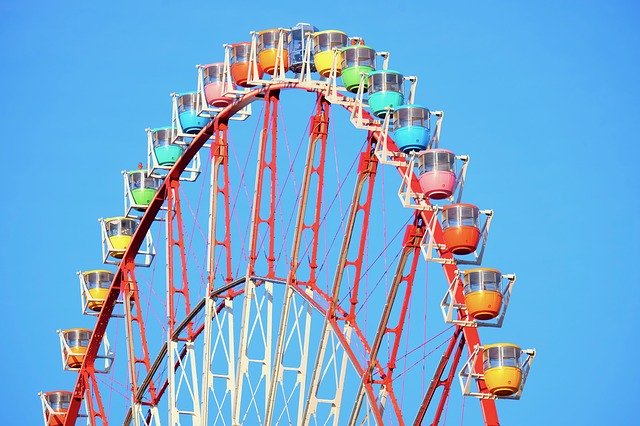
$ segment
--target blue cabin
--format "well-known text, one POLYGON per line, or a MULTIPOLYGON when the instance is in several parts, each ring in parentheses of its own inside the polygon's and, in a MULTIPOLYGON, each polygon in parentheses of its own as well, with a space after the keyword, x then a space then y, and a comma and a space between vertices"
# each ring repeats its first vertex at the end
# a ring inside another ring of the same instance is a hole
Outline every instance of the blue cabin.
POLYGON ((180 126, 183 133, 192 134, 196 134, 208 123, 209 119, 205 117, 199 117, 197 109, 198 94, 195 92, 181 94, 177 98, 177 106, 179 117, 180 126))
POLYGON ((404 87, 403 83, 404 79, 403 75, 398 72, 390 70, 371 71, 367 76, 368 88, 368 101, 371 112, 375 117, 384 118, 387 113, 387 108, 394 110, 399 107, 404 103, 404 87))
MULTIPOLYGON (((307 23, 299 23, 291 28, 289 49, 290 59, 290 64, 289 68, 295 73, 299 73, 302 71, 302 67, 304 60, 304 53, 307 41, 307 36, 318 31, 316 27, 307 23)), ((313 61, 310 61, 311 69, 312 73, 316 71, 313 61)))
POLYGON ((183 146, 175 143, 174 138, 174 133, 171 127, 152 129, 150 132, 153 146, 153 150, 157 164, 163 166, 170 166, 174 164, 183 153, 183 146))
POLYGON ((403 105, 394 110, 394 137, 396 144, 401 151, 407 153, 424 150, 428 146, 430 135, 430 111, 425 107, 417 105, 403 105))

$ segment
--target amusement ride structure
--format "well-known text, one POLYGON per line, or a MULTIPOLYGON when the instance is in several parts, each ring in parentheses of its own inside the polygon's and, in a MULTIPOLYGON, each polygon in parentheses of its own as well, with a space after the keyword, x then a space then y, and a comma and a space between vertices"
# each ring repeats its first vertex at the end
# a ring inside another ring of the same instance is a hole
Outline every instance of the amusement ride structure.
POLYGON ((366 45, 363 39, 335 30, 320 31, 308 24, 252 32, 250 41, 225 45, 221 62, 197 66, 197 91, 173 94, 170 126, 147 129, 147 165, 124 172, 124 212, 100 220, 103 267, 78 273, 83 314, 95 317, 94 327, 58 330, 63 369, 77 373, 74 389, 40 392, 45 426, 122 423, 129 425, 386 424, 439 424, 446 415, 453 384, 458 381, 463 395, 477 398, 486 425, 499 425, 496 399, 519 399, 536 352, 510 343, 481 344, 479 328, 502 326, 517 276, 481 265, 493 212, 461 201, 470 158, 439 146, 444 113, 414 103, 418 78, 388 68, 390 54, 366 45), (290 142, 280 99, 287 91, 316 100, 300 143, 290 142), (331 116, 346 116, 361 139, 335 141, 331 116), (235 126, 256 121, 254 140, 233 137, 235 126), (124 396, 121 412, 104 395, 118 391, 124 396), (126 348, 115 354, 120 339, 126 348))

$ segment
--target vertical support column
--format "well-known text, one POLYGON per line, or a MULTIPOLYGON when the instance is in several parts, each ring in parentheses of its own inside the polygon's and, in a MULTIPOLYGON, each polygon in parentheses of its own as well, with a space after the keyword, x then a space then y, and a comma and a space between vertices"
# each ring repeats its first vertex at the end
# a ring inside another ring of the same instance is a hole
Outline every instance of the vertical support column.
POLYGON ((210 154, 212 164, 211 169, 210 192, 209 233, 209 240, 207 262, 208 283, 208 294, 214 290, 215 271, 216 265, 215 251, 216 247, 223 247, 223 264, 224 268, 224 282, 229 283, 233 281, 231 242, 231 231, 229 165, 227 132, 228 122, 220 122, 216 119, 214 126, 213 140, 211 145, 210 154), (218 230, 218 206, 220 195, 222 198, 223 228, 220 236, 218 230))
MULTIPOLYGON (((167 201, 168 211, 166 221, 166 254, 167 258, 166 262, 167 286, 167 311, 168 331, 169 337, 174 334, 177 317, 177 304, 179 298, 182 300, 185 318, 191 311, 188 282, 186 254, 184 240, 184 231, 179 190, 180 183, 179 179, 172 179, 168 177, 167 188, 167 201), (176 265, 175 258, 176 254, 177 249, 180 264, 176 265), (180 285, 178 286, 176 282, 176 273, 179 272, 179 279, 180 285)), ((193 324, 190 322, 187 326, 187 334, 184 338, 187 340, 193 340, 193 324)))
MULTIPOLYGON (((322 372, 326 353, 329 345, 331 330, 339 332, 338 320, 336 314, 344 272, 347 267, 355 267, 353 289, 356 294, 361 279, 362 265, 362 260, 366 244, 372 199, 378 162, 368 143, 364 150, 366 151, 361 153, 354 192, 352 198, 344 236, 342 241, 340 254, 333 282, 331 301, 328 307, 319 344, 318 351, 309 388, 308 397, 304 408, 302 424, 308 425, 316 411, 316 407, 320 401, 318 394, 322 379, 322 372), (354 232, 354 227, 358 214, 362 214, 362 226, 354 244, 358 244, 358 248, 353 259, 347 259, 354 232)), ((347 315, 344 334, 345 341, 350 341, 352 329, 349 325, 349 321, 355 318, 355 310, 351 309, 347 315)), ((337 390, 331 405, 339 407, 342 394, 341 390, 337 390)), ((343 367, 340 371, 340 376, 343 380, 347 369, 343 367)), ((339 412, 335 412, 334 423, 338 423, 339 412)), ((369 132, 368 139, 370 143, 373 139, 373 134, 369 132)), ((346 362, 346 353, 342 360, 346 362)))
POLYGON ((440 379, 438 385, 443 387, 440 399, 434 417, 432 424, 436 425, 439 424, 440 419, 445 408, 445 406, 456 372, 465 343, 464 335, 462 335, 456 349, 448 374, 444 380, 440 379))
POLYGON ((392 388, 393 374, 395 368, 403 330, 407 315, 417 266, 418 262, 421 258, 421 242, 425 232, 426 223, 424 224, 420 215, 416 213, 415 221, 413 225, 408 228, 404 238, 404 245, 408 258, 404 265, 410 264, 409 270, 405 275, 403 270, 398 269, 398 273, 403 274, 399 279, 405 286, 403 299, 401 309, 395 327, 387 327, 387 333, 393 333, 392 348, 389 360, 387 362, 387 370, 386 375, 383 380, 383 388, 386 389, 399 423, 404 424, 400 405, 397 399, 394 389, 392 388))
MULTIPOLYGON (((240 422, 244 381, 248 376, 250 362, 257 362, 262 364, 263 377, 265 389, 270 389, 271 373, 271 351, 270 342, 272 306, 272 297, 267 297, 267 318, 262 323, 266 323, 268 328, 264 331, 268 334, 263 347, 264 358, 260 359, 249 359, 248 354, 252 316, 252 310, 256 310, 255 315, 262 315, 260 309, 261 305, 254 300, 256 296, 256 284, 254 280, 256 273, 256 264, 259 254, 259 232, 263 224, 267 227, 267 235, 263 240, 267 240, 267 277, 275 277, 275 225, 276 179, 277 126, 279 95, 279 91, 267 90, 265 94, 265 105, 263 126, 260 137, 253 204, 249 248, 249 263, 246 272, 239 347, 237 357, 236 384, 232 392, 232 424, 237 426, 240 422), (261 214, 265 186, 268 182, 269 202, 268 218, 263 218, 261 214)), ((269 296, 272 290, 272 283, 265 282, 265 290, 269 296)), ((250 396, 255 399, 256 392, 250 396)))
MULTIPOLYGON (((274 408, 277 398, 277 386, 283 382, 284 369, 283 358, 286 350, 285 341, 289 330, 288 326, 291 306, 294 295, 293 285, 303 285, 298 280, 297 271, 300 265, 300 245, 304 231, 312 230, 310 269, 310 275, 306 290, 308 295, 312 297, 315 284, 315 270, 317 266, 317 255, 324 180, 324 170, 328 129, 330 104, 319 94, 316 103, 316 113, 311 117, 309 141, 302 184, 300 190, 298 208, 291 250, 291 261, 287 277, 284 300, 274 359, 271 383, 267 397, 264 424, 271 424, 274 408), (317 186, 312 207, 314 212, 312 224, 306 224, 305 220, 309 199, 311 181, 314 174, 317 178, 317 186), (315 165, 317 154, 318 166, 315 165)), ((304 397, 304 388, 306 380, 306 363, 308 347, 308 337, 300 355, 301 364, 295 367, 297 374, 296 383, 299 387, 298 391, 300 402, 304 397)), ((298 316, 298 312, 294 312, 294 327, 300 328, 298 316)), ((304 328, 309 331, 311 316, 308 312, 304 328)), ((283 389, 284 403, 287 404, 291 396, 283 389)), ((299 409, 298 417, 302 414, 299 409)))
MULTIPOLYGON (((378 381, 382 383, 392 402, 399 426, 404 424, 401 411, 391 385, 392 375, 399 347, 402 330, 405 319, 418 260, 421 258, 420 245, 424 232, 424 226, 420 214, 416 212, 414 224, 408 225, 404 235, 402 251, 380 320, 378 328, 370 350, 368 364, 361 381, 349 422, 354 425, 358 418, 365 392, 369 398, 370 407, 378 406, 372 386, 375 381, 373 377, 373 371, 378 361, 378 354, 384 338, 387 333, 393 333, 392 350, 387 366, 388 367, 385 377, 378 381), (402 305, 397 323, 393 329, 388 327, 396 297, 401 284, 405 284, 405 291, 402 305), (406 265, 409 264, 409 271, 405 274, 406 265)), ((382 419, 375 410, 372 410, 378 424, 382 423, 382 419)))
POLYGON ((124 299, 124 307, 129 374, 130 378, 132 395, 132 408, 134 425, 139 426, 141 418, 144 424, 159 424, 156 407, 158 395, 153 380, 148 386, 150 398, 144 401, 144 395, 139 395, 138 372, 138 366, 142 370, 140 376, 145 378, 150 370, 150 361, 145 328, 140 301, 137 281, 135 277, 133 260, 126 259, 122 269, 122 276, 124 299), (152 413, 151 417, 145 416, 142 409, 142 405, 149 406, 152 413))
MULTIPOLYGON (((435 371, 432 379, 417 413, 413 425, 418 426, 422 424, 428 408, 438 387, 443 386, 446 382, 443 378, 445 373, 445 369, 451 360, 452 353, 457 344, 456 354, 450 367, 447 376, 453 377, 456 371, 461 351, 464 345, 464 338, 461 327, 456 326, 447 348, 441 357, 440 361, 435 371)), ((438 424, 442 409, 437 409, 434 417, 434 421, 430 424, 438 424)), ((444 406, 448 392, 441 396, 438 406, 444 406)), ((449 389, 451 384, 449 381, 448 387, 449 389)))
MULTIPOLYGON (((220 122, 217 118, 214 123, 213 139, 210 150, 211 166, 209 223, 208 227, 209 237, 207 260, 207 289, 205 300, 204 338, 201 398, 201 406, 200 413, 202 424, 208 424, 209 412, 209 398, 213 388, 214 375, 212 369, 212 341, 216 340, 213 335, 214 326, 213 322, 215 317, 218 335, 223 332, 221 323, 216 316, 220 315, 215 302, 210 296, 214 289, 217 276, 224 276, 223 283, 233 282, 231 242, 229 166, 228 159, 227 122, 220 122), (217 269, 216 249, 222 247, 222 257, 221 266, 217 269), (218 208, 221 203, 222 227, 218 227, 219 213, 218 208)), ((227 371, 224 376, 227 390, 232 389, 235 385, 235 347, 234 339, 232 299, 226 299, 224 309, 228 324, 226 341, 228 346, 224 352, 228 353, 227 362, 227 371)), ((222 416, 231 417, 230 411, 222 416)))
POLYGON ((193 323, 189 322, 184 330, 175 330, 176 322, 191 313, 183 221, 179 190, 180 180, 167 177, 167 202, 168 210, 166 222, 167 254, 167 314, 168 328, 167 332, 168 382, 169 424, 174 425, 180 425, 182 415, 191 417, 193 424, 200 424, 200 408, 198 378, 196 373, 193 323), (180 301, 183 310, 178 318, 180 301), (179 259, 179 265, 176 261, 176 251, 179 259), (188 405, 183 408, 178 405, 188 405))
POLYGON ((277 141, 277 129, 279 94, 278 90, 273 91, 267 90, 265 97, 265 108, 263 126, 261 131, 256 172, 256 182, 253 202, 252 219, 252 226, 250 238, 248 276, 254 276, 260 248, 259 244, 259 230, 262 225, 266 225, 268 234, 266 240, 268 244, 267 253, 267 272, 266 277, 275 278, 275 221, 276 187, 277 170, 276 165, 277 141), (265 186, 267 182, 269 184, 268 193, 269 213, 267 218, 262 217, 261 212, 265 186))

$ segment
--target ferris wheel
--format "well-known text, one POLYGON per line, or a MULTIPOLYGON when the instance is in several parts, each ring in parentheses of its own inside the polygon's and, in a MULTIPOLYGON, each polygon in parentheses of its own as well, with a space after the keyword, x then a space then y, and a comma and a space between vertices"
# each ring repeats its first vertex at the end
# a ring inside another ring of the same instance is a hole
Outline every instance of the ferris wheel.
POLYGON ((250 41, 224 45, 219 62, 197 66, 197 91, 172 94, 171 122, 166 126, 147 129, 147 165, 123 172, 124 211, 100 220, 103 266, 78 272, 82 313, 96 320, 91 327, 58 330, 63 369, 77 373, 74 389, 40 392, 45 425, 106 424, 160 425, 351 424, 439 424, 447 414, 452 393, 459 382, 461 400, 477 399, 486 425, 499 425, 496 399, 520 399, 536 351, 510 343, 481 344, 480 329, 502 326, 517 276, 481 265, 494 212, 462 201, 469 157, 439 146, 444 113, 414 103, 418 77, 389 69, 390 56, 339 30, 320 30, 307 23, 291 27, 252 32, 250 41), (308 119, 289 121, 284 116, 300 116, 308 109, 308 119))

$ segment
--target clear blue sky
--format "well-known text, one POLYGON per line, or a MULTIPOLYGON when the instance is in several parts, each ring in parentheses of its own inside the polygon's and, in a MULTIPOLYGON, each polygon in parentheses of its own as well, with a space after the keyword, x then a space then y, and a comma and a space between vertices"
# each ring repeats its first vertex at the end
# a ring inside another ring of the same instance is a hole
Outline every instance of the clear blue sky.
POLYGON ((246 39, 249 31, 304 22, 364 36, 369 44, 391 51, 392 68, 420 76, 417 100, 446 113, 442 142, 472 156, 467 197, 497 211, 491 237, 496 243, 488 260, 518 273, 519 281, 504 329, 481 332, 484 340, 516 340, 539 351, 523 400, 498 404, 505 424, 631 424, 635 419, 640 372, 635 366, 640 296, 633 268, 638 263, 640 194, 636 169, 640 152, 639 5, 632 1, 557 1, 365 2, 359 14, 344 2, 280 2, 276 7, 264 2, 238 8, 240 2, 146 1, 132 2, 30 1, 1 3, 0 72, 3 98, 0 120, 4 133, 5 193, 0 211, 0 267, 4 292, 0 309, 2 399, 7 402, 0 415, 1 424, 37 424, 41 417, 37 391, 71 386, 73 374, 61 371, 55 329, 79 322, 76 271, 97 266, 99 258, 97 218, 120 210, 121 171, 144 161, 144 127, 157 125, 169 112, 168 93, 195 89, 194 64, 220 59, 222 43, 246 39))

